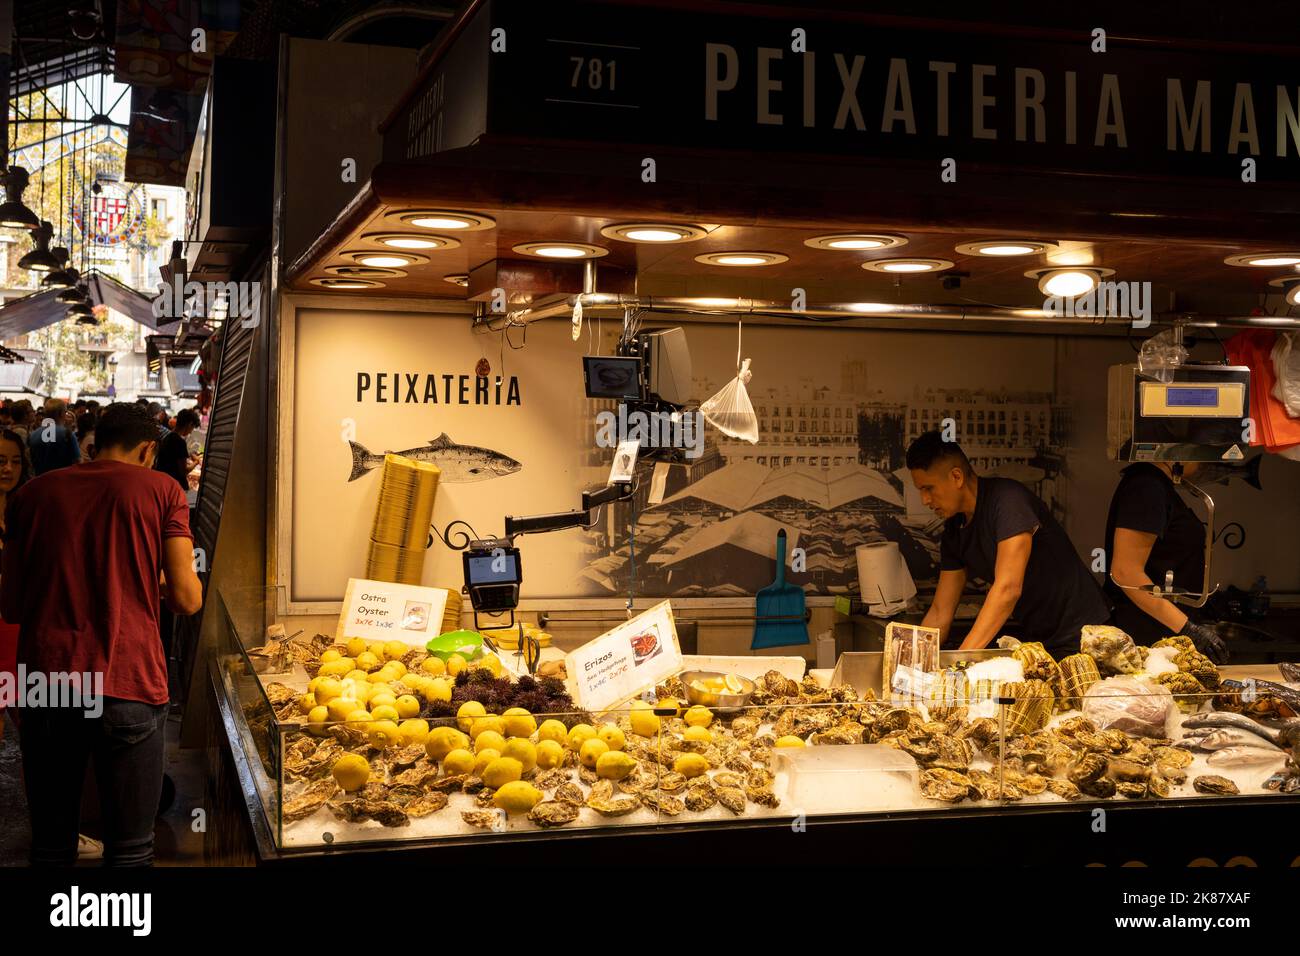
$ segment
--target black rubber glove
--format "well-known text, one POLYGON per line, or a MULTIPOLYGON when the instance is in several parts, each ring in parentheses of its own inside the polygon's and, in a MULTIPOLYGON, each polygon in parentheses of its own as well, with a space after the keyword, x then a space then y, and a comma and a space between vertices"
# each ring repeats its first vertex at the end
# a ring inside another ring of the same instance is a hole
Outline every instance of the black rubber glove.
POLYGON ((1191 639, 1196 649, 1216 664, 1225 664, 1229 657, 1229 651, 1226 642, 1214 631, 1201 625, 1195 624, 1189 621, 1183 629, 1183 634, 1191 639))

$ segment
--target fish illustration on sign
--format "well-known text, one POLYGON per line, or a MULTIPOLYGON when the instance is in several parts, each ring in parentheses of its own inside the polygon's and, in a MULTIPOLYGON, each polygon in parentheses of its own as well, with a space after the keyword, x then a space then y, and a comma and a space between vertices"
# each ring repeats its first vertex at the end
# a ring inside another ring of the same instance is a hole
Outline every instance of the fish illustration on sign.
MULTIPOLYGON (((391 453, 419 461, 432 463, 441 470, 440 482, 471 482, 487 480, 515 473, 522 469, 521 463, 497 451, 477 446, 457 444, 444 432, 424 446, 411 448, 391 453)), ((349 441, 352 457, 352 467, 348 482, 353 481, 383 464, 384 454, 376 454, 355 441, 349 441)))

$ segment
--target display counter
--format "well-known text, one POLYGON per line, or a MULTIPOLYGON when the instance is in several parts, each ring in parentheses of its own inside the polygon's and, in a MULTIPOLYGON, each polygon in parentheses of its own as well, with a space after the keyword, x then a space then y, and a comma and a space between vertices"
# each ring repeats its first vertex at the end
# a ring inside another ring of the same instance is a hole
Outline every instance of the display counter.
MULTIPOLYGON (((919 853, 1018 862, 1188 862, 1295 857, 1271 829, 1296 808, 1294 762, 1282 722, 1296 693, 1281 683, 1276 667, 1222 668, 1214 692, 1193 692, 1186 678, 1168 679, 1152 693, 1125 696, 1123 681, 1104 701, 1062 699, 1028 678, 990 700, 973 697, 885 702, 877 689, 853 686, 853 667, 842 667, 829 688, 807 674, 797 658, 737 660, 733 676, 753 691, 744 707, 689 709, 690 689, 674 678, 658 686, 654 705, 640 700, 598 716, 576 709, 558 679, 509 681, 477 666, 452 676, 417 648, 372 671, 371 691, 343 685, 350 694, 392 696, 399 706, 381 701, 367 720, 351 704, 313 713, 317 696, 339 701, 321 681, 321 655, 350 663, 346 647, 277 616, 274 597, 235 611, 224 593, 219 597, 226 642, 212 669, 226 778, 243 794, 221 817, 209 846, 246 847, 248 863, 435 852, 498 860, 536 851, 536 841, 573 841, 587 854, 614 859, 630 851, 665 859, 704 848, 733 860, 842 855, 851 833, 907 860, 919 853), (289 643, 268 650, 258 618, 285 627, 289 643), (392 721, 382 706, 403 708, 392 721)), ((1031 660, 1023 671, 1042 675, 1043 664, 1031 660)))

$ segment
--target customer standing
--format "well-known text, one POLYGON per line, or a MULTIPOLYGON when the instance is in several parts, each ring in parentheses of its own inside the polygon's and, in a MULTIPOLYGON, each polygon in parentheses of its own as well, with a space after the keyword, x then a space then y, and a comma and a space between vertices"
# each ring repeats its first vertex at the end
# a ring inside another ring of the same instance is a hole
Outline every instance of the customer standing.
MULTIPOLYGON (((3 511, 10 495, 32 477, 32 468, 27 446, 21 437, 10 429, 0 430, 0 534, 4 532, 3 511)), ((0 674, 16 675, 18 633, 19 629, 17 624, 0 619, 0 674)), ((0 736, 3 736, 5 701, 0 698, 0 736)))
POLYGON ((0 615, 20 624, 18 661, 30 672, 102 676, 102 698, 76 707, 22 707, 20 725, 26 789, 32 820, 32 863, 67 866, 75 860, 82 785, 87 761, 93 759, 103 810, 106 865, 152 865, 154 823, 162 787, 168 682, 158 623, 160 597, 175 613, 194 614, 201 606, 201 586, 193 568, 186 499, 171 479, 152 470, 158 440, 156 423, 144 408, 113 403, 100 416, 96 430, 97 459, 78 468, 59 469, 32 482, 10 497, 0 590, 0 615), (30 587, 29 576, 42 574, 42 587, 30 587))
POLYGON ((81 458, 80 448, 73 430, 74 422, 69 422, 66 402, 59 399, 49 399, 46 404, 44 414, 30 431, 28 438, 28 444, 35 474, 41 475, 53 470, 78 463, 81 458))
POLYGON ((179 484, 183 492, 189 492, 188 476, 196 461, 190 455, 187 439, 200 423, 199 415, 191 409, 183 409, 176 415, 175 428, 164 436, 161 442, 156 465, 156 469, 173 477, 179 484))

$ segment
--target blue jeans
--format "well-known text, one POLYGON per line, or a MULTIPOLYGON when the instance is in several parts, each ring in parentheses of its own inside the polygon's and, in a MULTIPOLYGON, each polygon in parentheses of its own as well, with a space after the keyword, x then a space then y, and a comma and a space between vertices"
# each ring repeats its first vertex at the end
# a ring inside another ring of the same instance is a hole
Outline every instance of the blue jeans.
POLYGON ((19 723, 26 792, 32 827, 32 866, 71 866, 77 859, 81 798, 87 760, 93 760, 102 809, 105 866, 152 866, 154 846, 154 824, 159 805, 164 769, 164 728, 168 706, 105 697, 100 717, 90 718, 81 709, 55 708, 22 708, 19 723))

